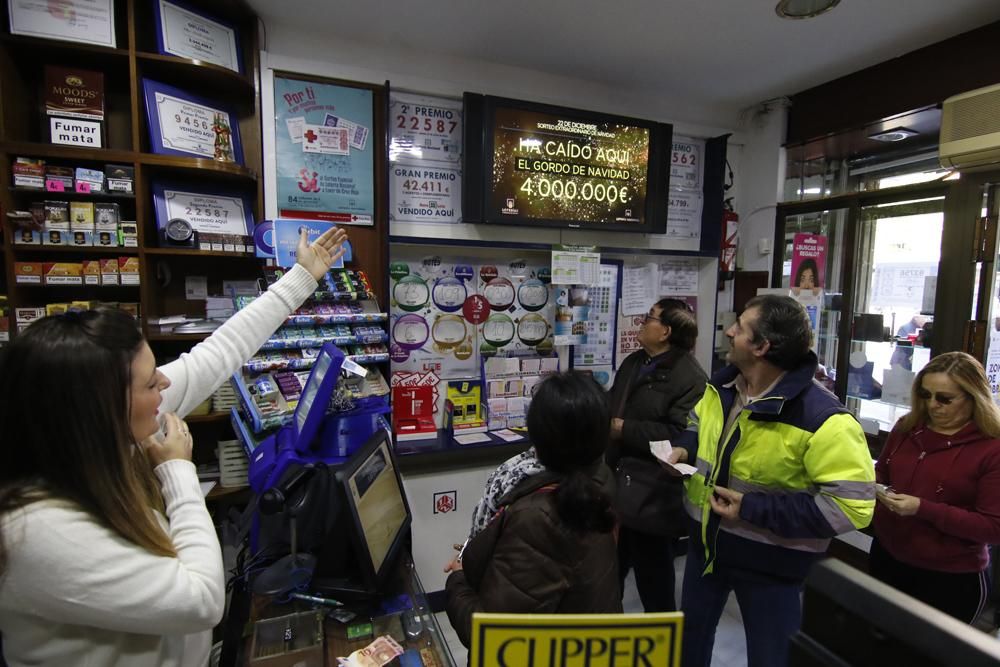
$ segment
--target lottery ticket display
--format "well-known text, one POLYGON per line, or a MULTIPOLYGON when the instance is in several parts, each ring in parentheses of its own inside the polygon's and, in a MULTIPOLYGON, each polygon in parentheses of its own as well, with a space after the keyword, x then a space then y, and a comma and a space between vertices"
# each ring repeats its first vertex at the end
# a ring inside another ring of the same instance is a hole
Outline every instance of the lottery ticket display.
POLYGON ((439 257, 428 257, 421 260, 395 261, 390 264, 390 351, 393 373, 433 371, 440 380, 479 377, 481 357, 502 356, 553 355, 553 322, 555 307, 547 266, 529 267, 525 261, 517 260, 504 264, 475 264, 461 260, 444 261, 439 257))
POLYGON ((475 296, 474 267, 469 263, 444 261, 439 257, 428 257, 421 260, 409 261, 395 261, 390 264, 390 356, 394 373, 404 371, 411 372, 431 370, 441 379, 478 376, 479 359, 476 350, 476 321, 478 317, 475 296))
POLYGON ((554 341, 553 336, 556 307, 549 266, 531 266, 523 260, 514 260, 505 264, 486 264, 478 267, 478 291, 488 310, 479 327, 479 350, 482 357, 503 356, 552 355, 554 341))

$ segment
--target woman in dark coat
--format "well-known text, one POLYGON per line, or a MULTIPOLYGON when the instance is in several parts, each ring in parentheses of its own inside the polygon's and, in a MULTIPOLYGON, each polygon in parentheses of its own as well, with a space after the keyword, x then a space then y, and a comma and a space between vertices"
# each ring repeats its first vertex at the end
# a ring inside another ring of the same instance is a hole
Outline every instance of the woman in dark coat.
POLYGON ((616 558, 614 514, 611 505, 613 480, 604 460, 610 417, 605 394, 588 374, 569 372, 548 377, 537 387, 527 418, 529 436, 545 469, 526 478, 500 499, 500 509, 487 527, 470 539, 462 555, 447 567, 451 572, 446 583, 448 617, 464 645, 470 646, 472 616, 474 612, 539 613, 620 613, 622 609, 616 558))
POLYGON ((615 504, 621 526, 618 551, 621 583, 630 569, 634 569, 637 589, 645 612, 676 611, 673 561, 677 540, 683 533, 682 480, 665 472, 650 452, 650 441, 672 440, 686 428, 688 414, 704 393, 707 376, 691 353, 697 338, 697 327, 694 315, 686 303, 677 299, 665 298, 653 305, 640 328, 638 338, 641 348, 625 359, 616 374, 611 391, 612 425, 608 461, 611 468, 617 470, 617 496, 615 504))

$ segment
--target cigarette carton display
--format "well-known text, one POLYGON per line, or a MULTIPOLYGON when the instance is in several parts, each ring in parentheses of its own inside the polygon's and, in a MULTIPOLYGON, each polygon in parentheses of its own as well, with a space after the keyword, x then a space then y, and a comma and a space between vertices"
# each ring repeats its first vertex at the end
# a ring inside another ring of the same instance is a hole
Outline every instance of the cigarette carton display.
POLYGON ((44 285, 83 285, 83 271, 82 264, 78 262, 43 262, 44 285))
POLYGON ((15 270, 15 282, 19 284, 31 284, 38 285, 42 284, 43 266, 41 262, 15 262, 14 268, 15 270))

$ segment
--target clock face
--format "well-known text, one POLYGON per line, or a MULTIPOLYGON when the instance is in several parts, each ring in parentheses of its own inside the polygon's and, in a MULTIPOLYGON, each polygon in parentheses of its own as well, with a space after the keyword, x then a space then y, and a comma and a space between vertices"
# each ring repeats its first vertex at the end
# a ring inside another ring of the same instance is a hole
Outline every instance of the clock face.
POLYGON ((193 226, 186 220, 179 218, 169 220, 165 228, 166 235, 171 241, 182 242, 188 241, 192 236, 193 232, 193 226))

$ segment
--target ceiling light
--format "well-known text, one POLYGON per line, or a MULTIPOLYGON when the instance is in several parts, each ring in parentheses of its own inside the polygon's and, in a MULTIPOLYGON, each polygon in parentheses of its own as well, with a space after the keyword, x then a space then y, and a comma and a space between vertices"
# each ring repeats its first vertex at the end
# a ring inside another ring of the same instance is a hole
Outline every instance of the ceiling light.
POLYGON ((919 134, 918 132, 902 127, 897 127, 879 133, 868 135, 868 138, 877 141, 890 143, 904 140, 919 134))
POLYGON ((840 0, 779 0, 776 6, 775 11, 779 17, 787 19, 805 19, 814 17, 826 12, 839 4, 840 0))

